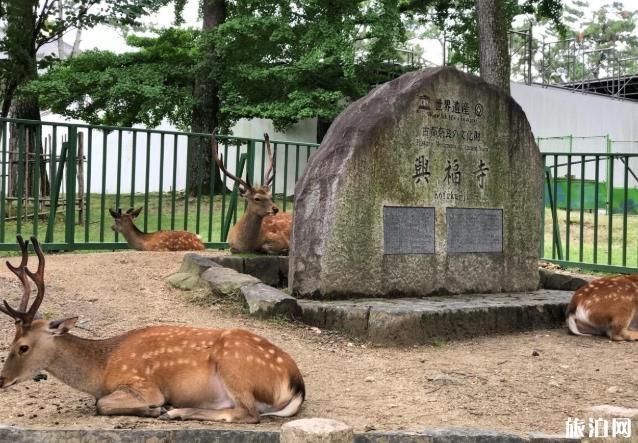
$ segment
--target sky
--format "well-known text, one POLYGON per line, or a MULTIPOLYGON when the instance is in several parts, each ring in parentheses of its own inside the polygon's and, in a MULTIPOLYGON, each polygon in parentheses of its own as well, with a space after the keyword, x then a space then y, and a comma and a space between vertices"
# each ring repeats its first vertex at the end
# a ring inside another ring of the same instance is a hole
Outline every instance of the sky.
MULTIPOLYGON (((83 31, 80 49, 83 50, 94 49, 109 50, 115 52, 124 52, 130 49, 126 44, 121 31, 104 26, 99 26, 93 29, 83 31)), ((174 19, 174 9, 171 5, 163 8, 155 14, 145 19, 144 24, 156 27, 167 27, 171 25, 174 19)), ((201 21, 198 15, 198 6, 199 0, 188 0, 184 10, 185 25, 197 28, 201 28, 201 21)), ((441 47, 439 43, 435 41, 419 41, 419 44, 425 49, 424 58, 433 62, 440 63, 442 58, 441 47)), ((591 11, 598 9, 602 5, 611 3, 613 0, 589 0, 590 8, 591 11)), ((628 8, 634 9, 638 8, 638 0, 625 0, 621 2, 628 8)), ((73 31, 64 37, 66 42, 72 44, 75 36, 73 31)))

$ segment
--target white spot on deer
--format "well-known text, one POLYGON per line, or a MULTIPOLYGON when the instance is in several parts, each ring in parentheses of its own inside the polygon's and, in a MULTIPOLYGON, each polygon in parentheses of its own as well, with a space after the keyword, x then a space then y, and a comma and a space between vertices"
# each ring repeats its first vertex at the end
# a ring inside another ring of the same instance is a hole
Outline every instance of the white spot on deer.
POLYGON ((123 371, 126 371, 128 368, 129 367, 125 364, 124 363, 121 367, 122 372, 123 371))
POLYGON ((262 360, 258 358, 256 360, 258 364, 263 365, 265 365, 265 361, 262 360))
POLYGON ((135 358, 137 354, 134 352, 130 354, 130 358, 135 358))
POLYGON ((283 363, 284 360, 282 359, 284 358, 278 357, 277 356, 276 362, 279 363, 283 363))
POLYGON ((275 354, 275 350, 272 348, 267 351, 271 354, 275 354))
POLYGON ((256 336, 253 336, 252 339, 258 343, 261 342, 261 338, 256 336))
POLYGON ((148 375, 152 374, 151 373, 151 367, 149 366, 147 366, 145 370, 145 374, 148 375))

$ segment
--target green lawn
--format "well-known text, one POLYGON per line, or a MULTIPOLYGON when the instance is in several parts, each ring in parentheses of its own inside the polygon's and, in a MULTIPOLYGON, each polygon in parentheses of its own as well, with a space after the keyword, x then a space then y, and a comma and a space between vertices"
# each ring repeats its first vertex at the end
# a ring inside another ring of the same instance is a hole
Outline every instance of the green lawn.
MULTIPOLYGON (((143 211, 137 219, 137 228, 151 232, 159 230, 186 230, 200 234, 204 242, 220 242, 222 214, 226 212, 230 201, 230 192, 225 197, 217 196, 211 200, 207 195, 199 200, 193 196, 186 201, 183 194, 176 194, 173 201, 173 193, 154 193, 148 195, 147 211, 143 211)), ((116 195, 106 195, 102 198, 101 194, 91 194, 89 212, 84 214, 85 219, 83 224, 77 224, 78 212, 76 208, 75 242, 80 243, 125 241, 121 235, 117 236, 111 229, 113 220, 107 209, 116 207, 116 195)), ((15 218, 16 209, 13 205, 7 213, 15 219, 4 221, 4 243, 13 243, 18 232, 25 236, 34 235, 44 242, 49 220, 49 207, 39 210, 41 215, 34 224, 33 209, 30 205, 21 212, 31 214, 28 218, 22 218, 19 223, 15 218)), ((65 220, 64 207, 60 207, 55 218, 52 243, 65 243, 65 220)), ((124 211, 131 207, 145 207, 145 196, 135 194, 132 202, 130 194, 121 194, 119 198, 120 206, 124 211)), ((245 206, 244 201, 239 198, 237 216, 242 216, 245 206)), ((289 198, 286 202, 286 211, 292 211, 293 203, 289 198)), ((282 198, 277 198, 275 202, 283 211, 284 203, 282 198)))
MULTIPOLYGON (((557 218, 563 253, 563 260, 581 261, 581 249, 582 251, 582 261, 589 263, 609 264, 617 266, 638 267, 638 215, 628 215, 626 221, 626 240, 624 236, 623 221, 623 214, 614 214, 610 217, 604 213, 599 213, 597 223, 599 228, 595 229, 595 214, 591 212, 584 212, 581 225, 580 211, 571 211, 569 227, 569 249, 567 249, 567 212, 563 210, 557 210, 557 218), (608 239, 610 238, 608 228, 611 220, 611 261, 609 261, 609 248, 608 239), (594 261, 594 251, 598 255, 594 261)), ((545 212, 544 239, 544 258, 552 258, 552 215, 550 210, 546 207, 545 212)), ((558 259, 557 254, 553 257, 558 259)))

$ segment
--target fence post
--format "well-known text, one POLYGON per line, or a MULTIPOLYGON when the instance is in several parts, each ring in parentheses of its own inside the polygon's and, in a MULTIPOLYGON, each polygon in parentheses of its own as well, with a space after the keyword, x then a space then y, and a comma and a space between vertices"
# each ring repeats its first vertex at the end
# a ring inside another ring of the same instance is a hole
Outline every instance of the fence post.
POLYGON ((69 127, 68 134, 67 164, 66 185, 66 206, 65 229, 65 242, 69 248, 69 251, 73 249, 75 229, 75 205, 77 179, 76 175, 77 167, 77 142, 78 136, 76 127, 69 127))

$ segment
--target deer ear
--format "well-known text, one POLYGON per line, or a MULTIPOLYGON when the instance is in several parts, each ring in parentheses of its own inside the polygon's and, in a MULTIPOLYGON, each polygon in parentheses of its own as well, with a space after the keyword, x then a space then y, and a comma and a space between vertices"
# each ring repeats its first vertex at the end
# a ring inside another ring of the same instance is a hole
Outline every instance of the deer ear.
POLYGON ((138 216, 141 212, 143 208, 144 207, 140 207, 136 209, 131 211, 130 213, 134 218, 138 216))
POLYGON ((67 318, 67 319, 52 321, 49 324, 48 331, 53 335, 57 336, 62 335, 66 333, 75 326, 77 321, 78 321, 78 317, 67 318))
POLYGON ((117 212, 113 209, 109 208, 109 211, 112 217, 116 219, 120 218, 120 216, 121 214, 117 212))

